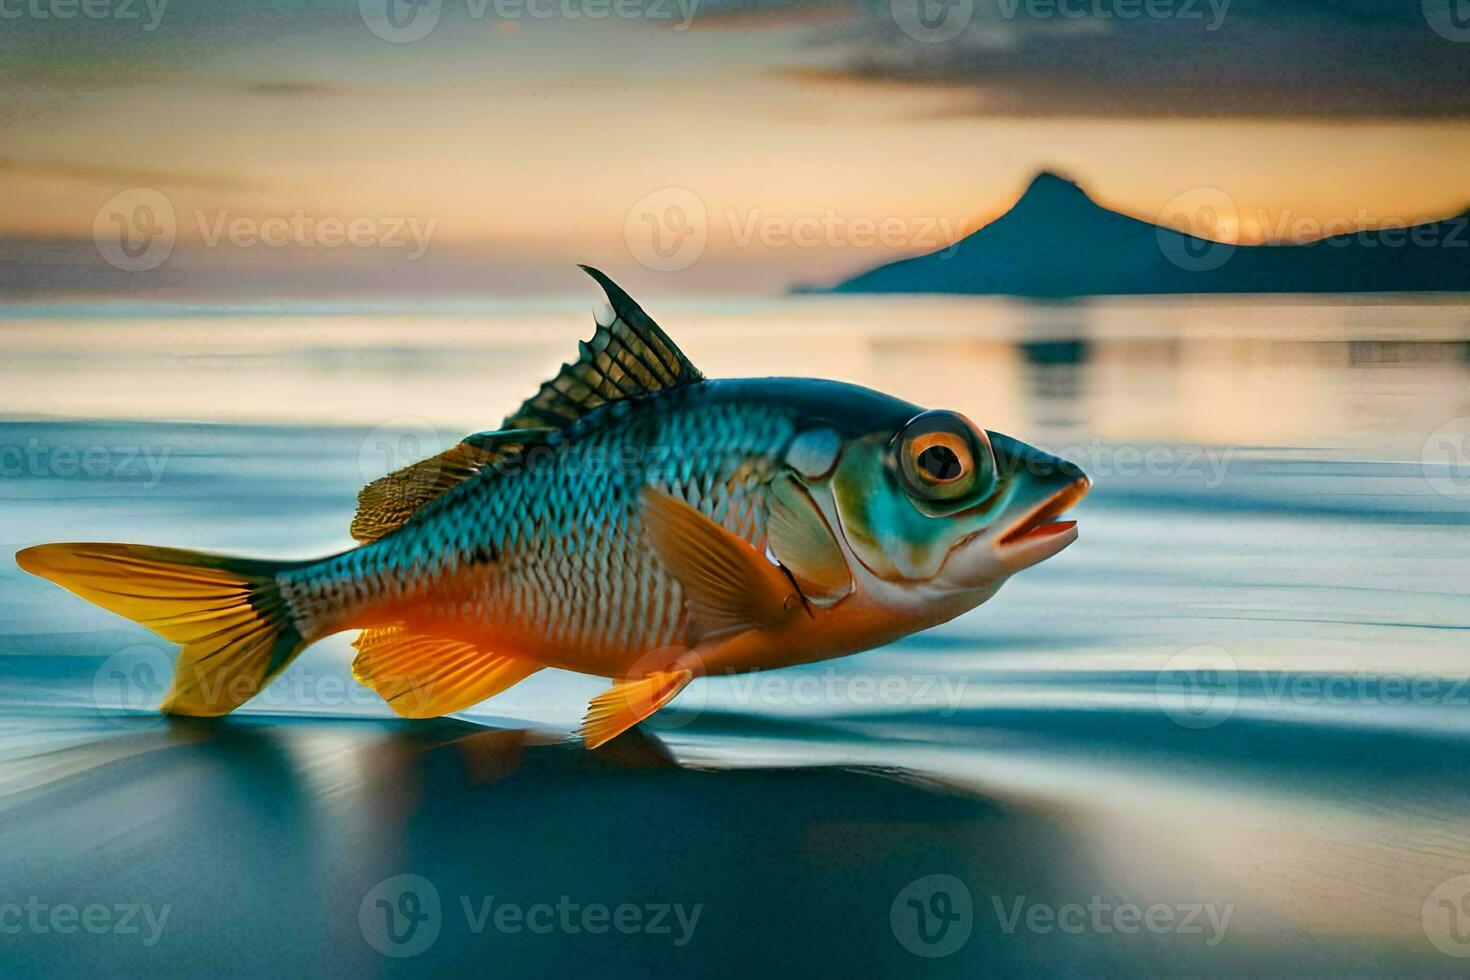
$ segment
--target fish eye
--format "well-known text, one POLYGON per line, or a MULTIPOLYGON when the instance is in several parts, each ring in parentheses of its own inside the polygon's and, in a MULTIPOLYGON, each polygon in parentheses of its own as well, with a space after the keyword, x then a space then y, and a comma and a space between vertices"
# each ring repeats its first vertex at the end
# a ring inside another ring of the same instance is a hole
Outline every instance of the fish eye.
POLYGON ((948 501, 990 491, 995 481, 995 468, 988 437, 964 417, 952 412, 934 411, 924 413, 909 421, 895 438, 895 452, 898 472, 905 490, 912 496, 929 501, 948 501))
POLYGON ((940 445, 933 445, 920 452, 916 459, 916 469, 927 479, 931 479, 937 482, 947 482, 959 478, 963 473, 964 467, 955 451, 948 446, 940 445))

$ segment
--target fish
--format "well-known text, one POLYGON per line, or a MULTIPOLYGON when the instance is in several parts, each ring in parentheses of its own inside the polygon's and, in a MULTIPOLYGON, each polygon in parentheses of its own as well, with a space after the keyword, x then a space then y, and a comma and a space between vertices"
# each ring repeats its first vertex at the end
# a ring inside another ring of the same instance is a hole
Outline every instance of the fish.
POLYGON ((462 712, 549 667, 603 677, 614 683, 589 703, 579 732, 589 749, 599 747, 665 706, 696 678, 789 667, 854 654, 946 622, 988 601, 1011 576, 1058 554, 1078 537, 1076 520, 1059 520, 1092 486, 1081 467, 945 409, 931 409, 849 382, 805 378, 707 379, 628 294, 597 269, 582 266, 607 295, 592 338, 503 423, 363 487, 350 530, 356 546, 320 559, 281 561, 121 543, 54 543, 25 548, 15 556, 20 567, 182 645, 160 711, 187 716, 222 716, 256 695, 309 644, 342 631, 359 631, 351 672, 403 717, 426 718, 462 712))

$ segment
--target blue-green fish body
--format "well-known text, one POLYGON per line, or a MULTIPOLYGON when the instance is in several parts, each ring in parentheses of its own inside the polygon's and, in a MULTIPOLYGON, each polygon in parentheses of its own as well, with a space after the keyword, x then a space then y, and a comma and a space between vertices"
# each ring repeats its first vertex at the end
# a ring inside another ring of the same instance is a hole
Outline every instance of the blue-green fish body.
POLYGON ((695 676, 786 666, 860 651, 950 619, 990 598, 1010 574, 1057 553, 1076 537, 1073 522, 1052 522, 1088 490, 1080 469, 950 412, 934 411, 858 386, 813 379, 706 380, 632 299, 591 269, 607 291, 614 313, 573 361, 500 426, 366 487, 352 529, 362 546, 319 561, 275 564, 124 544, 39 545, 18 555, 21 565, 185 645, 165 709, 187 714, 221 714, 250 698, 310 642, 341 630, 362 629, 353 673, 404 715, 422 717, 462 710, 547 666, 618 679, 592 704, 583 733, 598 745, 663 705, 695 676))

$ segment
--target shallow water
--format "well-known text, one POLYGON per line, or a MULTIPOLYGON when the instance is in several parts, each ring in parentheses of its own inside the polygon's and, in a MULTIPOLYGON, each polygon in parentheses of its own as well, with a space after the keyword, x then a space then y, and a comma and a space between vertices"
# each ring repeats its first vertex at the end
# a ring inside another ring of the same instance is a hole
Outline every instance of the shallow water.
MULTIPOLYGON (((247 711, 219 724, 170 724, 148 710, 162 692, 173 648, 5 563, 0 568, 0 962, 31 970, 90 965, 105 972, 411 972, 451 969, 745 972, 974 975, 979 971, 1151 972, 1457 972, 1470 948, 1470 826, 1465 822, 1470 731, 1470 443, 1470 305, 1447 301, 1239 300, 1042 305, 976 300, 803 298, 764 303, 653 306, 652 310, 710 376, 778 374, 839 376, 941 406, 1074 458, 1095 476, 1076 546, 1010 582, 994 601, 949 625, 867 654, 801 669, 698 682, 636 737, 595 758, 560 740, 603 682, 547 671, 455 722, 403 724, 349 679, 346 636, 317 645, 247 711), (29 900, 48 905, 128 904, 172 911, 159 934, 21 927, 29 900), (575 916, 543 933, 476 917, 490 895, 500 904, 637 905, 644 927, 593 933, 575 916), (415 873, 413 909, 438 896, 437 938, 411 958, 384 933, 390 909, 409 924, 399 873, 415 873), (702 909, 686 941, 645 927, 656 904, 702 909)), ((112 538, 282 557, 341 549, 360 483, 498 420, 589 332, 585 302, 398 313, 173 311, 1 319, 0 550, 54 539, 112 538)))

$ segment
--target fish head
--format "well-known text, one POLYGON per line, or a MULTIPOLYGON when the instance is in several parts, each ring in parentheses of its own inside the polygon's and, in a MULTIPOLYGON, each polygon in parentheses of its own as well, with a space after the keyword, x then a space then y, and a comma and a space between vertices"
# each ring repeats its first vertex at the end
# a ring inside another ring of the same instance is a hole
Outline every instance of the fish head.
POLYGON ((924 411, 895 428, 890 426, 849 439, 830 477, 830 489, 842 530, 854 558, 875 578, 898 587, 889 593, 931 601, 947 597, 949 605, 963 610, 984 601, 1011 575, 1057 554, 1077 539, 1076 521, 1055 521, 1088 492, 1091 482, 1079 466, 1003 434, 984 430, 956 411, 924 411))

